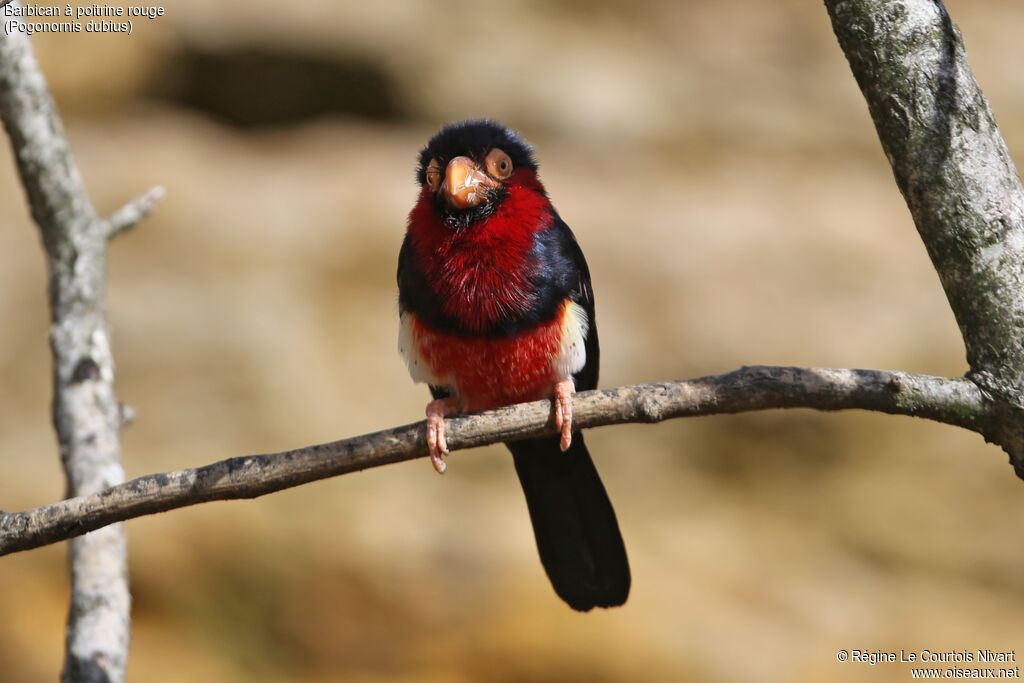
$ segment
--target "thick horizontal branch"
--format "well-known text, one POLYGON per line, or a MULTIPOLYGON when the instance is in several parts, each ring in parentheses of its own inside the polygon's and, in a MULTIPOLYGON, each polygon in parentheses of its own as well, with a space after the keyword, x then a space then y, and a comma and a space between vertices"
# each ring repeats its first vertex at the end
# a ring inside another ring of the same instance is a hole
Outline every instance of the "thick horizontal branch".
MULTIPOLYGON (((579 393, 574 400, 574 425, 580 428, 626 423, 651 423, 679 417, 733 413, 778 408, 809 408, 821 410, 861 409, 921 417, 981 432, 988 419, 989 402, 971 380, 886 371, 753 366, 725 374, 681 381, 637 385, 579 393)), ((424 422, 420 422, 362 436, 278 453, 237 457, 197 468, 144 476, 95 494, 73 498, 25 512, 0 514, 0 555, 30 549, 76 536, 115 522, 208 501, 257 497, 271 492, 338 475, 425 456, 427 452, 424 422)), ((549 400, 453 417, 447 420, 448 444, 452 450, 557 433, 549 400)))

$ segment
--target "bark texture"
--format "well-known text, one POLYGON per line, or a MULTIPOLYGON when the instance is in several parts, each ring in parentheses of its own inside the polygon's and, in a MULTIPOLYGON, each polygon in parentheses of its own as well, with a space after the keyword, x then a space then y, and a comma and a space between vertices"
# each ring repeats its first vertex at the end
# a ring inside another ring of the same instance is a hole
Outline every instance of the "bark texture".
MULTIPOLYGON (((978 431, 986 427, 990 418, 981 390, 970 380, 887 371, 753 366, 722 375, 680 381, 638 385, 580 393, 574 397, 574 425, 579 428, 626 423, 650 423, 681 417, 735 413, 776 408, 811 408, 821 410, 863 409, 926 418, 978 431)), ((21 513, 0 513, 0 555, 56 542, 116 522, 207 501, 255 497, 307 482, 428 455, 424 421, 367 435, 284 452, 232 458, 198 468, 145 476, 101 491, 21 513)), ((557 433, 550 401, 538 401, 446 419, 449 447, 454 450, 557 433)))
MULTIPOLYGON (((114 389, 114 370, 105 310, 106 248, 110 224, 98 216, 87 195, 54 104, 25 34, 14 33, 0 37, 0 114, 14 150, 16 163, 47 256, 51 313, 50 340, 53 362, 53 420, 66 477, 68 497, 86 496, 121 483, 125 478, 120 462, 120 412, 114 389)), ((74 539, 69 548, 71 591, 63 681, 123 681, 129 641, 129 594, 126 561, 126 543, 123 525, 117 524, 74 539)))
POLYGON ((993 421, 985 436, 1006 449, 1019 476, 1024 474, 1024 190, 988 103, 969 68, 962 36, 939 0, 825 0, 833 28, 867 103, 885 154, 941 282, 964 339, 970 378, 984 390, 1002 419, 993 421))

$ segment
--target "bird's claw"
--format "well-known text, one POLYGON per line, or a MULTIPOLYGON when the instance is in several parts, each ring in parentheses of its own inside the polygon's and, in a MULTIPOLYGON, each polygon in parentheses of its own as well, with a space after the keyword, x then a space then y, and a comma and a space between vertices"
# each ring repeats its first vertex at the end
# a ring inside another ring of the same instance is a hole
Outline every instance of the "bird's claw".
POLYGON ((575 386, 572 378, 566 378, 554 383, 554 396, 555 424, 561 431, 560 448, 564 452, 570 447, 572 439, 572 398, 575 392, 575 386))
POLYGON ((427 437, 428 447, 431 463, 434 468, 440 475, 446 471, 446 464, 442 458, 449 453, 446 437, 444 421, 445 416, 458 412, 459 407, 456 401, 450 398, 433 400, 426 406, 427 426, 427 437))

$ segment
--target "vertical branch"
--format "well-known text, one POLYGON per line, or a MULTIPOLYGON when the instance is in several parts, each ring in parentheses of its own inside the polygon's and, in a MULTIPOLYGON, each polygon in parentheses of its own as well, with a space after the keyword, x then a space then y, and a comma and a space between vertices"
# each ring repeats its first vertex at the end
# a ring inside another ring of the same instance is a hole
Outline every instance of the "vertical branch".
MULTIPOLYGON (((54 104, 33 53, 29 39, 23 34, 0 35, 0 115, 10 138, 18 168, 47 256, 51 313, 50 342, 53 360, 53 418, 66 477, 68 496, 89 495, 125 480, 120 462, 119 411, 113 384, 113 364, 105 311, 106 248, 110 224, 98 217, 87 195, 54 104)), ((126 540, 122 523, 87 534, 70 542, 71 593, 63 681, 123 681, 129 640, 130 606, 126 562, 126 540)))
POLYGON ((970 378, 986 392, 1002 415, 984 435, 1007 449, 1018 475, 1024 477, 1024 189, 988 104, 970 70, 962 38, 940 0, 825 0, 835 33, 866 100, 886 156, 945 291, 965 342, 970 378))

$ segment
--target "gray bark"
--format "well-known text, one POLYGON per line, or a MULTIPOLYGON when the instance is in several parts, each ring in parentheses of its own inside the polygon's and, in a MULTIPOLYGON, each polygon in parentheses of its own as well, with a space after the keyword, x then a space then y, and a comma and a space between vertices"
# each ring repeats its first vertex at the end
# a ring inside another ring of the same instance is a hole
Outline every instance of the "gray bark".
MULTIPOLYGON (((120 483, 125 479, 120 462, 120 412, 114 389, 114 369, 105 309, 106 247, 111 224, 98 216, 85 191, 55 107, 26 35, 14 33, 0 37, 0 114, 14 149, 16 164, 47 255, 51 312, 50 341, 53 363, 53 391, 52 415, 67 482, 67 496, 87 496, 120 483)), ((66 636, 66 657, 62 676, 64 681, 123 681, 129 641, 129 597, 124 527, 118 524, 78 537, 70 543, 71 598, 66 636)))
POLYGON ((969 68, 961 34, 939 0, 825 0, 836 35, 865 98, 885 154, 944 289, 964 339, 969 370, 968 377, 982 388, 999 414, 984 436, 1002 446, 1008 453, 1018 475, 1024 477, 1024 253, 1024 190, 988 103, 969 68))
MULTIPOLYGON (((971 380, 885 371, 754 366, 717 376, 672 382, 638 385, 580 393, 574 397, 573 425, 580 428, 635 422, 650 423, 680 417, 735 413, 776 408, 811 408, 821 410, 864 409, 926 418, 978 431, 985 429, 991 416, 981 391, 971 380)), ((0 555, 51 543, 119 521, 212 500, 251 498, 316 480, 428 455, 424 421, 368 435, 279 453, 237 457, 198 468, 145 476, 94 494, 19 513, 0 513, 0 555)), ((449 448, 455 450, 518 439, 557 434, 550 400, 529 403, 446 419, 449 448)))

